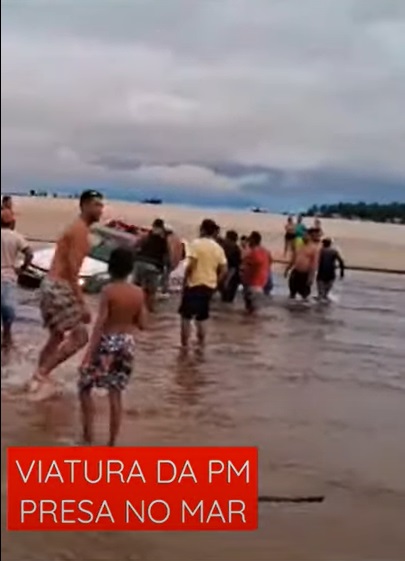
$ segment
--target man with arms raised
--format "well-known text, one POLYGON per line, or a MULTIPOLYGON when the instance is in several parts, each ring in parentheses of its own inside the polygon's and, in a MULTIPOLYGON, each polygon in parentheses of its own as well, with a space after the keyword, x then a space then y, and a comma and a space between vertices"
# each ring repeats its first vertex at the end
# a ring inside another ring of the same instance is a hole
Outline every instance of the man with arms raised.
POLYGON ((214 292, 227 273, 227 262, 224 250, 215 240, 217 226, 213 220, 204 219, 200 227, 200 237, 191 243, 187 254, 188 262, 185 273, 183 294, 179 310, 181 318, 181 342, 183 349, 187 349, 190 337, 192 320, 196 321, 198 343, 202 348, 205 342, 206 334, 205 324, 209 317, 211 299, 214 292))
POLYGON ((317 272, 319 249, 317 245, 313 240, 313 232, 310 228, 303 238, 303 245, 294 249, 291 260, 285 271, 286 278, 289 272, 289 284, 290 298, 294 300, 298 293, 305 301, 309 298, 311 292, 311 288, 317 272))
POLYGON ((91 315, 85 303, 83 294, 79 282, 79 274, 84 260, 90 249, 90 226, 101 218, 103 207, 103 198, 100 192, 88 190, 83 192, 80 198, 80 215, 64 232, 57 242, 55 253, 48 275, 42 282, 40 290, 40 308, 45 327, 49 330, 49 337, 39 356, 38 367, 33 376, 31 386, 32 391, 38 390, 49 378, 49 374, 59 365, 75 354, 86 345, 88 338, 86 326, 91 320, 91 315))

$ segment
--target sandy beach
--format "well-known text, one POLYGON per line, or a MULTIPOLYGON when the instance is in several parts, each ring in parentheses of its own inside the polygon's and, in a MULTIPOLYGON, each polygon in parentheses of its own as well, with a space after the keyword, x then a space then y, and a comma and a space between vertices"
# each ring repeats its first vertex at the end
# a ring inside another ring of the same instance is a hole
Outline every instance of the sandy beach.
MULTIPOLYGON (((276 273, 274 296, 258 319, 246 322, 240 300, 229 310, 215 302, 207 352, 203 358, 192 355, 187 360, 179 359, 177 297, 161 302, 148 330, 138 338, 135 371, 125 397, 125 415, 120 445, 257 445, 259 449, 259 492, 274 495, 325 495, 325 503, 309 505, 259 505, 259 531, 244 533, 46 533, 38 532, 8 533, 5 529, 5 447, 12 445, 65 445, 77 438, 79 417, 76 397, 77 357, 64 365, 54 374, 64 387, 60 397, 48 403, 29 403, 21 394, 21 387, 33 369, 39 348, 46 336, 41 326, 36 293, 21 290, 16 335, 17 346, 10 363, 2 368, 2 557, 7 561, 112 561, 119 559, 130 561, 243 561, 249 558, 261 561, 403 560, 405 553, 403 514, 405 510, 405 454, 402 437, 405 425, 404 322, 405 297, 404 276, 351 272, 337 290, 338 303, 328 308, 291 309, 286 303, 285 279, 276 273)), ((230 213, 107 202, 106 218, 121 218, 144 226, 160 215, 188 239, 194 236, 201 217, 212 216, 225 228, 233 227, 242 233, 254 229, 262 230, 266 242, 276 255, 282 251, 283 216, 230 213)), ((404 227, 324 220, 325 231, 336 239, 349 264, 373 267, 405 269, 404 227)), ((52 241, 77 211, 77 201, 15 198, 19 231, 32 238, 52 241)), ((106 402, 98 399, 97 442, 102 443, 106 429, 106 402)), ((97 299, 88 299, 94 309, 97 299)))
MULTIPOLYGON (((179 234, 189 240, 196 236, 199 224, 203 218, 212 217, 225 229, 234 228, 241 234, 257 229, 262 233, 264 241, 276 258, 282 256, 285 217, 271 214, 256 214, 249 212, 232 212, 161 205, 157 206, 107 200, 104 219, 119 218, 138 225, 149 226, 155 217, 161 217, 168 221, 179 234)), ((404 227, 400 225, 367 223, 353 221, 324 219, 323 224, 325 233, 333 238, 341 250, 348 265, 353 266, 405 271, 405 244, 404 227)), ((77 215, 77 201, 66 199, 50 199, 18 197, 15 202, 19 230, 28 237, 42 240, 54 240, 63 227, 77 215)), ((307 219, 307 224, 311 225, 311 219, 307 219)))

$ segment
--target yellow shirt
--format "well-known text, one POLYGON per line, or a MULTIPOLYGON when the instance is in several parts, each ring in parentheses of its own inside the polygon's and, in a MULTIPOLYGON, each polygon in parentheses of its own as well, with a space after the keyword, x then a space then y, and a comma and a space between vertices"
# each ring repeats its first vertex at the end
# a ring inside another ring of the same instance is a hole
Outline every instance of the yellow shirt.
POLYGON ((304 245, 304 243, 303 239, 298 237, 298 238, 295 239, 295 249, 298 249, 304 245))
POLYGON ((224 251, 220 245, 212 239, 208 238, 198 238, 191 243, 188 249, 187 258, 195 261, 194 267, 188 279, 187 284, 190 287, 203 285, 213 289, 217 288, 218 274, 218 267, 228 265, 224 251))

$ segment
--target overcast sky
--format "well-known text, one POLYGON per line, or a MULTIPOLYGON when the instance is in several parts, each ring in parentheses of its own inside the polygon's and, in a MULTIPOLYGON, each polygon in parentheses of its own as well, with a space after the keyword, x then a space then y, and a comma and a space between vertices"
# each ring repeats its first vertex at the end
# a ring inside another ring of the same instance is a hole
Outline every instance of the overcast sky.
POLYGON ((159 195, 171 200, 241 204, 245 202, 287 207, 343 199, 405 200, 405 0, 2 0, 2 92, 2 191, 43 187, 56 188, 100 187, 119 194, 159 195))

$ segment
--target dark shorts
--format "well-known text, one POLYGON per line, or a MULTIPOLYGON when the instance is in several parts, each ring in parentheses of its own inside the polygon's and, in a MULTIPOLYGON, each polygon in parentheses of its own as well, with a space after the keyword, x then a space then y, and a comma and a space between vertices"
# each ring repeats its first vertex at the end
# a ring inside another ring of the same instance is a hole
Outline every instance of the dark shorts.
POLYGON ((329 293, 333 287, 334 282, 335 278, 331 279, 329 278, 327 279, 317 278, 317 283, 318 295, 322 298, 327 298, 329 294, 329 293))
POLYGON ((133 275, 133 279, 135 284, 139 286, 144 290, 152 293, 157 292, 161 280, 161 276, 163 271, 158 266, 151 263, 141 261, 137 261, 134 266, 133 275))
POLYGON ((210 304, 214 291, 210 288, 206 286, 196 286, 194 287, 186 287, 183 292, 181 303, 179 309, 179 313, 183 319, 189 320, 194 319, 197 321, 204 321, 209 318, 210 308, 210 304))
POLYGON ((293 299, 298 294, 303 298, 308 298, 311 292, 311 287, 309 281, 309 273, 297 271, 293 269, 291 272, 289 279, 289 285, 290 295, 293 299))
POLYGON ((290 242, 292 241, 296 238, 296 234, 294 233, 286 233, 284 237, 286 239, 284 240, 290 242))
POLYGON ((89 390, 94 387, 110 390, 123 390, 127 385, 132 372, 135 353, 135 343, 132 335, 128 334, 110 334, 103 335, 90 365, 80 370, 80 375, 78 385, 80 391, 89 390))
POLYGON ((243 294, 245 305, 247 311, 252 312, 256 311, 260 306, 263 301, 264 292, 262 288, 258 287, 244 286, 243 289, 243 294))

